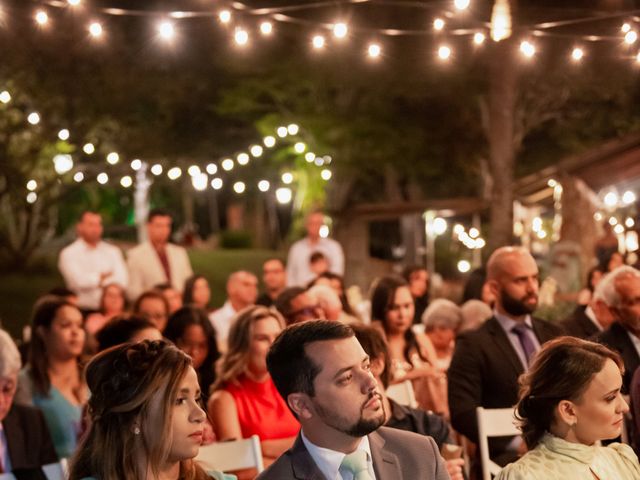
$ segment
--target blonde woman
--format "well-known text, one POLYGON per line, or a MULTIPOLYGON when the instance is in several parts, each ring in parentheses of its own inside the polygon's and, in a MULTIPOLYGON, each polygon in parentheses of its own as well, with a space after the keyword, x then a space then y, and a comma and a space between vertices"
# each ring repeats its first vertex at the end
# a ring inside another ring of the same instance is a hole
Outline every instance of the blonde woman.
POLYGON ((229 336, 228 350, 219 361, 216 382, 213 387, 214 392, 209 402, 208 407, 216 436, 221 441, 232 439, 247 438, 255 434, 260 437, 263 456, 267 465, 292 446, 294 440, 299 430, 299 424, 276 389, 266 367, 266 356, 272 343, 284 327, 284 319, 276 310, 261 306, 252 306, 241 311, 233 321, 229 336))

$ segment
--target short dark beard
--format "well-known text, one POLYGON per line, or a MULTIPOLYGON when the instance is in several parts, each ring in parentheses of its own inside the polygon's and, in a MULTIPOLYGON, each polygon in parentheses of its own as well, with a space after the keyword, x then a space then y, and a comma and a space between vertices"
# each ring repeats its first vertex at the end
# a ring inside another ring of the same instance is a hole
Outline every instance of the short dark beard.
MULTIPOLYGON (((532 307, 525 304, 523 300, 515 298, 508 294, 506 290, 502 289, 500 293, 501 303, 504 310, 510 315, 514 317, 519 317, 525 315, 530 314, 536 309, 537 305, 537 298, 535 303, 532 307)), ((523 299, 528 297, 525 296, 523 299)))
MULTIPOLYGON (((339 424, 341 425, 329 424, 329 425, 339 431, 355 438, 361 438, 373 432, 383 425, 386 418, 386 414, 384 408, 384 404, 379 394, 372 394, 363 405, 361 409, 361 413, 360 417, 356 423, 349 426, 350 425, 339 424), (377 396, 381 404, 381 411, 382 413, 380 418, 365 420, 362 415, 364 411, 364 406, 375 396, 377 396)), ((327 424, 326 419, 334 419, 339 416, 325 408, 316 402, 315 407, 317 412, 327 424)))

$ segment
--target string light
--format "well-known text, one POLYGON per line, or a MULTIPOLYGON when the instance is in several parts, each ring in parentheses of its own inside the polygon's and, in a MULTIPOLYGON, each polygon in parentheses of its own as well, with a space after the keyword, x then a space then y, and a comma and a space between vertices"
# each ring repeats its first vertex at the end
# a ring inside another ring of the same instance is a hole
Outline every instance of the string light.
POLYGON ((106 159, 109 164, 114 165, 118 163, 120 158, 118 153, 116 152, 111 152, 107 155, 106 159))
POLYGON ((200 168, 196 165, 193 165, 189 167, 187 171, 188 175, 192 177, 200 174, 201 172, 200 168))
POLYGON ((637 32, 633 30, 629 30, 625 35, 624 38, 625 43, 629 45, 635 43, 638 37, 637 32))
POLYGON ((76 6, 80 5, 81 1, 79 0, 67 0, 68 4, 72 6, 76 6))
POLYGON ((293 181, 293 177, 292 173, 288 172, 284 172, 286 173, 283 173, 281 178, 283 183, 289 185, 287 184, 291 184, 293 181))
POLYGON ((621 27, 621 31, 624 33, 626 33, 630 31, 631 30, 631 26, 630 24, 625 22, 621 27))
POLYGON ((260 30, 263 35, 270 35, 273 31, 273 26, 271 22, 265 21, 260 24, 260 30))
POLYGON ((235 182, 233 186, 234 191, 238 194, 243 194, 246 188, 245 183, 241 181, 237 181, 239 182, 235 182))
POLYGON ((326 181, 327 181, 332 177, 332 173, 331 170, 327 169, 323 169, 321 172, 321 178, 326 181))
POLYGON ((618 202, 618 195, 614 192, 608 192, 604 197, 604 202, 607 207, 611 207, 611 208, 616 206, 618 202))
POLYGON ((37 125, 40 121, 40 116, 37 112, 33 112, 28 115, 27 120, 31 125, 37 125))
POLYGON ((26 197, 26 201, 30 204, 36 203, 34 202, 37 201, 37 194, 34 192, 30 192, 26 197))
POLYGON ((206 167, 206 170, 209 175, 213 175, 217 173, 218 169, 217 165, 213 163, 209 163, 206 167))
POLYGON ((70 133, 68 129, 61 129, 58 133, 58 138, 63 141, 65 141, 69 139, 70 137, 70 133))
POLYGON ((257 145, 252 145, 250 148, 250 152, 252 156, 256 157, 260 157, 263 153, 263 149, 261 146, 257 145))
POLYGON ((250 159, 249 155, 245 153, 239 153, 241 154, 237 155, 237 160, 238 164, 243 166, 248 164, 250 159))
POLYGON ((286 137, 288 133, 287 127, 281 126, 282 127, 278 127, 276 131, 277 135, 282 138, 286 137))
POLYGON ((581 60, 584 56, 584 52, 581 48, 577 47, 572 50, 571 56, 573 61, 577 62, 581 60))
POLYGON ((221 165, 223 169, 223 170, 228 171, 232 170, 234 167, 234 163, 232 159, 227 158, 222 161, 221 165))
POLYGON ((165 20, 161 22, 158 26, 158 32, 161 37, 165 40, 172 40, 175 35, 175 29, 173 23, 165 20))
POLYGON ((83 151, 88 155, 90 155, 94 153, 95 151, 95 146, 91 143, 86 143, 83 147, 83 151))
POLYGON ((223 184, 223 180, 221 178, 217 178, 212 179, 211 183, 210 183, 212 188, 215 190, 219 190, 222 188, 223 184))
POLYGON ((636 200, 636 195, 631 191, 625 191, 622 197, 622 200, 623 204, 628 205, 633 204, 636 200))
POLYGON ((294 150, 295 152, 300 154, 304 152, 306 150, 306 146, 305 143, 301 142, 297 142, 294 146, 294 150))
POLYGON ((223 10, 219 12, 218 17, 221 23, 226 24, 227 24, 231 21, 232 15, 230 11, 228 10, 223 10))
POLYGON ((320 35, 315 35, 312 39, 312 44, 314 49, 320 49, 324 48, 326 42, 324 36, 320 35))
POLYGON ((108 179, 108 175, 106 173, 102 172, 103 173, 98 174, 96 179, 98 182, 99 183, 103 185, 107 183, 109 178, 108 179))
POLYGON ((491 19, 491 28, 490 33, 493 40, 497 42, 510 37, 512 28, 510 5, 508 0, 496 0, 493 7, 491 19))
POLYGON ((368 56, 371 58, 378 58, 381 54, 381 49, 380 45, 374 43, 369 45, 367 51, 368 56))
POLYGON ((49 20, 48 14, 43 10, 38 10, 35 15, 35 21, 41 26, 43 26, 47 24, 49 20))
POLYGON ((274 146, 275 146, 276 141, 275 137, 271 136, 266 136, 263 140, 264 145, 269 148, 271 148, 274 146))
POLYGON ((175 180, 179 178, 182 174, 182 170, 178 167, 174 167, 170 169, 169 169, 167 173, 168 178, 171 180, 175 180))
POLYGON ((528 41, 523 41, 520 45, 520 50, 523 55, 528 58, 532 58, 535 54, 536 53, 536 49, 534 45, 528 41))
POLYGON ((88 29, 91 36, 95 38, 97 38, 101 36, 103 32, 103 29, 100 23, 96 22, 94 22, 90 24, 88 29))
POLYGON ((191 177, 191 181, 193 186, 195 190, 199 191, 203 191, 206 190, 208 183, 208 177, 206 173, 203 173, 199 172, 199 173, 191 177))
POLYGON ((451 55, 451 51, 450 47, 443 45, 438 48, 438 57, 442 60, 447 60, 449 59, 451 55))
POLYGON ((249 36, 247 31, 239 27, 237 27, 234 34, 234 40, 236 44, 240 46, 244 46, 247 44, 249 40, 249 36))
POLYGON ((315 153, 311 152, 307 152, 305 155, 305 160, 309 163, 313 162, 315 159, 315 153))
POLYGON ((454 5, 457 10, 465 10, 469 7, 470 3, 470 0, 454 0, 454 5))
POLYGON ((132 177, 127 175, 121 178, 120 183, 122 187, 127 188, 131 187, 133 183, 132 177))
POLYGON ((342 39, 346 37, 348 33, 348 28, 346 24, 341 22, 340 22, 333 24, 333 33, 336 38, 342 39))
POLYGON ((299 131, 299 126, 296 124, 290 124, 287 126, 287 130, 288 134, 293 135, 297 135, 299 131))
POLYGON ((314 162, 316 166, 320 166, 324 165, 324 159, 320 157, 316 157, 314 160, 314 162))
POLYGON ((441 18, 436 18, 433 22, 433 26, 434 30, 438 31, 442 31, 444 29, 445 25, 445 21, 441 18))
POLYGON ((26 185, 27 190, 32 191, 36 190, 37 188, 37 181, 32 179, 28 181, 26 185))
POLYGON ((135 171, 139 171, 142 166, 142 161, 139 159, 134 159, 130 164, 131 168, 135 171))
POLYGON ((154 164, 151 168, 150 170, 152 174, 158 176, 162 174, 163 173, 163 169, 162 165, 158 164, 154 164))
POLYGON ((73 180, 78 183, 82 182, 84 180, 84 176, 83 172, 76 172, 73 177, 73 180))
POLYGON ((483 44, 486 38, 484 34, 481 32, 476 32, 473 37, 473 40, 474 44, 479 45, 483 44))
POLYGON ((10 102, 11 100, 11 96, 9 92, 5 90, 5 91, 0 92, 0 102, 4 104, 6 104, 10 102))
POLYGON ((281 187, 276 190, 276 198, 279 204, 286 204, 291 202, 292 198, 292 190, 286 187, 281 187))
POLYGON ((262 192, 266 192, 269 190, 270 186, 270 182, 266 180, 262 180, 258 182, 258 189, 262 192))
POLYGON ((633 228, 635 224, 635 222, 633 218, 629 217, 625 220, 625 224, 627 228, 633 228))

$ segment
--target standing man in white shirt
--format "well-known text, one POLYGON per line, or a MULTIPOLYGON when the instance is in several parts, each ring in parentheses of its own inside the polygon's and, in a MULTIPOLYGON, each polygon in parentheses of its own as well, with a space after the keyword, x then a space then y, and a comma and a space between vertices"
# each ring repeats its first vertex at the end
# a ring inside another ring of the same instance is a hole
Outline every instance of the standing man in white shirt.
POLYGON ((310 281, 316 277, 310 267, 310 259, 313 253, 320 252, 326 257, 329 263, 329 271, 344 276, 344 254, 341 245, 335 240, 328 238, 322 238, 320 235, 321 228, 324 224, 324 214, 320 211, 312 211, 306 218, 305 226, 307 231, 307 236, 293 244, 289 251, 287 262, 287 286, 301 286, 306 287, 310 281))
POLYGON ((193 273, 187 253, 185 249, 169 242, 172 226, 172 216, 167 210, 160 208, 154 208, 149 213, 147 221, 147 230, 148 240, 128 251, 127 262, 130 277, 128 292, 130 300, 135 301, 140 294, 153 288, 158 284, 169 283, 178 291, 182 293, 186 281, 193 273))
POLYGON ((103 286, 114 283, 127 288, 128 276, 123 256, 120 249, 101 240, 103 232, 102 220, 100 214, 92 211, 85 211, 81 216, 77 226, 77 240, 63 249, 59 256, 58 266, 68 288, 75 292, 78 297, 78 306, 85 311, 98 310, 101 298, 103 286))

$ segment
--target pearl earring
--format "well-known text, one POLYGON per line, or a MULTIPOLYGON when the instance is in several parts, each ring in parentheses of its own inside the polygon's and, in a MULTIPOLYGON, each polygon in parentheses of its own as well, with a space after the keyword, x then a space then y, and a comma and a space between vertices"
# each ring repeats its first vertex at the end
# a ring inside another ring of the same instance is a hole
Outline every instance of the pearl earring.
POLYGON ((136 425, 134 428, 133 432, 135 435, 139 435, 141 432, 140 427, 136 425))

